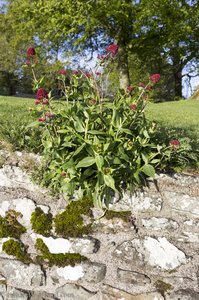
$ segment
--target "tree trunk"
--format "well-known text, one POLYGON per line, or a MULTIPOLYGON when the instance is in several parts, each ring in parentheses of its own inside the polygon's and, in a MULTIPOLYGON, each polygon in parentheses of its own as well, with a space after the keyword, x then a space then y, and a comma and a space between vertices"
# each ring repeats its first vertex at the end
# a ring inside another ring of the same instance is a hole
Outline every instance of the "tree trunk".
POLYGON ((182 71, 180 68, 180 71, 179 69, 177 73, 176 71, 174 74, 174 91, 175 97, 180 98, 182 98, 182 71))
POLYGON ((124 44, 117 43, 119 44, 118 55, 118 63, 119 79, 119 83, 120 89, 126 89, 130 84, 129 74, 128 59, 128 53, 126 48, 124 44))

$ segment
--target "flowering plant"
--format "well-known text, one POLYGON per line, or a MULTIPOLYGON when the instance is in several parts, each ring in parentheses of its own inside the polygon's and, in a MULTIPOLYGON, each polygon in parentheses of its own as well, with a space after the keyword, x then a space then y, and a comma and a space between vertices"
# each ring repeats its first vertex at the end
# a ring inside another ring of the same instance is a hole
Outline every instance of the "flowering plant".
MULTIPOLYGON (((151 75, 148 83, 135 87, 130 86, 124 91, 119 90, 112 99, 105 97, 102 86, 104 74, 98 71, 94 72, 72 71, 69 79, 70 83, 66 86, 65 77, 70 75, 61 69, 58 76, 64 97, 66 101, 58 104, 54 103, 49 93, 40 85, 36 95, 36 108, 39 119, 33 124, 43 126, 42 142, 44 147, 44 156, 46 163, 43 174, 42 182, 55 190, 64 192, 69 198, 78 193, 79 197, 86 194, 93 198, 94 204, 99 206, 104 202, 108 203, 115 193, 122 194, 123 189, 133 190, 137 184, 140 184, 144 176, 155 177, 155 168, 161 166, 165 149, 171 152, 173 148, 169 150, 170 146, 160 145, 153 142, 156 131, 156 126, 145 118, 145 108, 151 88, 149 88, 160 80, 160 74, 151 75)), ((118 46, 114 44, 107 47, 106 51, 111 54, 110 60, 117 55, 118 46)))

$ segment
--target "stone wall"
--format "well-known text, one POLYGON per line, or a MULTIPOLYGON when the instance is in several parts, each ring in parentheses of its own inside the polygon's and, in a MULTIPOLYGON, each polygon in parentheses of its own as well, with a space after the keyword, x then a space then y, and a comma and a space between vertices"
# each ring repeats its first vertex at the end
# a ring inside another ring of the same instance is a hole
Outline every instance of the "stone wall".
POLYGON ((56 236, 52 229, 52 236, 46 237, 37 234, 31 229, 30 216, 37 206, 45 212, 50 212, 54 215, 65 209, 66 203, 64 199, 50 196, 48 192, 31 183, 28 175, 21 170, 18 163, 12 161, 4 164, 0 170, 0 214, 3 218, 9 209, 19 212, 23 215, 18 221, 27 228, 27 232, 21 235, 21 240, 27 247, 32 259, 31 264, 25 264, 11 255, 7 255, 2 249, 2 244, 10 238, 0 238, 0 299, 7 300, 57 300, 74 299, 80 300, 95 299, 110 300, 114 299, 135 300, 192 300, 199 299, 198 277, 199 247, 199 177, 195 176, 175 175, 171 176, 160 174, 155 182, 149 181, 147 187, 133 195, 126 193, 120 201, 115 200, 111 206, 111 210, 121 211, 130 210, 132 214, 126 219, 118 217, 107 218, 100 209, 92 209, 95 217, 92 234, 78 238, 64 238, 56 236), (89 259, 72 266, 49 266, 47 262, 42 264, 37 264, 34 259, 38 253, 35 247, 35 241, 39 236, 48 247, 51 253, 80 253, 89 259))

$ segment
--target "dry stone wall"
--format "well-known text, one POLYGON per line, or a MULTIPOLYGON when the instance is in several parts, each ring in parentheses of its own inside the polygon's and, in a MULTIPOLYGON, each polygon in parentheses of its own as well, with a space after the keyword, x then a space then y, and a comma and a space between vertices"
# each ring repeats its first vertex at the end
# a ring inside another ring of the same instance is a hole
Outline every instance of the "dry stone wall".
POLYGON ((65 238, 58 236, 52 231, 51 236, 46 237, 36 234, 32 229, 30 222, 30 216, 37 206, 47 213, 51 212, 54 216, 59 212, 64 210, 66 203, 62 197, 53 197, 46 191, 33 184, 28 176, 20 167, 21 153, 17 153, 14 161, 1 152, 4 159, 0 173, 0 214, 3 218, 9 209, 20 212, 22 216, 19 221, 27 228, 27 232, 21 235, 22 242, 28 246, 27 250, 33 259, 31 264, 25 264, 14 257, 5 253, 2 248, 3 243, 10 238, 0 238, 0 300, 63 300, 67 299, 84 300, 90 299, 115 300, 195 300, 199 299, 199 289, 198 285, 199 273, 198 265, 199 259, 199 176, 159 174, 155 182, 148 180, 148 186, 132 195, 125 193, 121 200, 114 199, 110 210, 122 211, 131 210, 131 216, 125 220, 116 216, 108 220, 101 209, 92 209, 95 218, 92 234, 78 238, 65 238), (37 237, 42 239, 51 253, 80 253, 89 259, 72 266, 50 266, 46 263, 40 265, 34 261, 34 257, 38 254, 34 244, 37 237))

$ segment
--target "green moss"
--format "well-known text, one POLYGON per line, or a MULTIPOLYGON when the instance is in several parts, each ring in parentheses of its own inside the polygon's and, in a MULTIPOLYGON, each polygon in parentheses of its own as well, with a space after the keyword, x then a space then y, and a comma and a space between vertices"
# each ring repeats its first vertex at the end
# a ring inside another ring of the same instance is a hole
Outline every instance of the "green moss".
POLYGON ((69 265, 73 266, 77 263, 87 260, 87 258, 83 256, 82 256, 78 253, 68 253, 62 254, 64 253, 54 254, 50 253, 49 249, 48 248, 45 244, 42 239, 37 239, 36 242, 36 248, 43 254, 37 257, 37 261, 40 263, 47 260, 49 265, 50 266, 54 265, 61 266, 65 266, 69 265))
POLYGON ((115 217, 115 218, 119 218, 126 222, 129 222, 131 215, 131 211, 117 211, 107 210, 105 215, 106 219, 110 220, 111 219, 115 217))
POLYGON ((38 209, 37 207, 33 213, 32 212, 30 223, 31 221, 32 227, 32 228, 36 233, 41 234, 45 236, 49 236, 52 228, 52 222, 53 218, 51 213, 45 214, 42 209, 38 207, 38 209))
POLYGON ((18 239, 19 239, 21 234, 26 232, 26 228, 19 223, 17 219, 18 216, 21 216, 21 214, 12 210, 9 210, 4 218, 1 215, 0 218, 0 238, 8 237, 12 237, 18 239))
POLYGON ((165 293, 174 288, 173 287, 171 284, 167 283, 165 283, 165 282, 161 280, 157 280, 155 283, 156 288, 159 293, 164 297, 165 293))
POLYGON ((2 247, 3 251, 9 255, 13 255, 14 256, 18 259, 26 264, 29 264, 31 261, 31 259, 28 253, 27 252, 25 245, 20 241, 16 241, 16 240, 11 239, 5 242, 4 242, 2 247))
POLYGON ((91 207, 93 207, 93 201, 88 198, 84 197, 82 200, 76 201, 71 202, 66 208, 64 212, 61 213, 56 216, 54 221, 55 225, 55 230, 57 234, 62 236, 65 237, 81 237, 82 235, 89 234, 91 231, 92 223, 88 224, 89 225, 84 225, 84 221, 82 215, 86 215, 90 217, 91 218, 93 217, 91 207))

